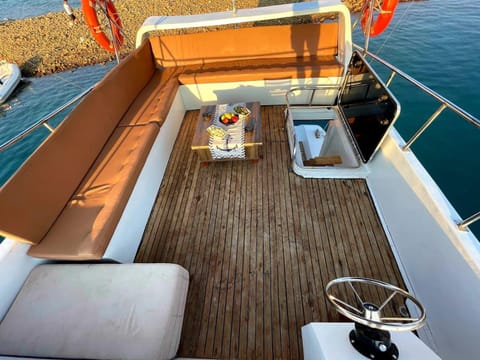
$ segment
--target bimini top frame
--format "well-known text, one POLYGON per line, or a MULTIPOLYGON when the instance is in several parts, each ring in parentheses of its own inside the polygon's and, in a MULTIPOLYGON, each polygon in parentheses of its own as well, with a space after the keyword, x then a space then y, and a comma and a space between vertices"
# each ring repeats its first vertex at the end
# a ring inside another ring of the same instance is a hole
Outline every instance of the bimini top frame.
POLYGON ((318 14, 330 14, 334 13, 338 14, 340 31, 339 31, 337 60, 347 68, 352 52, 352 45, 350 13, 347 7, 338 0, 326 0, 319 2, 306 2, 245 9, 212 13, 181 16, 156 16, 148 17, 137 32, 136 41, 136 47, 139 47, 152 31, 160 31, 193 28, 218 26, 260 21, 289 18, 299 16, 318 14))

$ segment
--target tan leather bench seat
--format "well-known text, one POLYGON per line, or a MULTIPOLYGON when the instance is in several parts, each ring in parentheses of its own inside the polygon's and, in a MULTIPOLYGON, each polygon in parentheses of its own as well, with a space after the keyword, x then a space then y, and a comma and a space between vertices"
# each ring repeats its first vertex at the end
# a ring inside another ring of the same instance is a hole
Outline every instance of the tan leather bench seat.
POLYGON ((132 191, 138 176, 159 130, 159 124, 151 123, 146 125, 122 127, 116 129, 76 192, 67 203, 63 210, 46 235, 39 244, 32 246, 28 252, 30 256, 42 258, 72 260, 100 259, 105 251, 132 191))
POLYGON ((17 172, 0 190, 0 233, 32 245, 28 254, 35 257, 62 260, 89 260, 102 258, 162 124, 165 120, 179 85, 176 70, 155 70, 150 45, 146 42, 116 67, 96 87, 68 116, 65 120, 22 166, 17 172))
POLYGON ((120 121, 117 127, 80 185, 40 243, 32 246, 28 251, 28 255, 41 258, 69 260, 84 260, 101 259, 107 247, 135 185, 136 181, 161 126, 165 120, 179 84, 174 71, 155 71, 151 79, 136 98, 120 121))
POLYGON ((60 214, 78 187, 116 128, 120 120, 136 97, 149 81, 154 73, 155 69, 149 44, 145 43, 117 66, 87 95, 32 155, 0 189, 0 234, 30 244, 40 243, 60 214))
POLYGON ((84 260, 101 259, 106 249, 135 185, 136 181, 161 126, 165 120, 173 98, 179 85, 176 77, 169 76, 158 70, 124 116, 80 185, 50 229, 40 243, 32 246, 28 252, 29 256, 51 259, 74 260, 84 260))
POLYGON ((214 32, 202 32, 189 34, 164 36, 150 38, 151 47, 156 65, 163 68, 226 62, 265 59, 285 59, 316 57, 333 57, 338 55, 338 23, 321 23, 313 24, 266 26, 221 30, 214 32))
POLYGON ((333 23, 267 26, 222 30, 214 32, 163 36, 150 38, 153 56, 157 66, 164 68, 176 68, 179 74, 178 78, 181 84, 194 84, 266 80, 326 77, 337 77, 343 74, 343 65, 337 61, 338 49, 338 23, 333 23))
POLYGON ((343 67, 334 57, 328 56, 317 58, 308 57, 304 58, 283 58, 252 60, 240 60, 221 63, 209 63, 198 66, 187 66, 179 77, 180 84, 195 84, 210 83, 267 80, 306 78, 327 77, 337 77, 342 75, 343 67))

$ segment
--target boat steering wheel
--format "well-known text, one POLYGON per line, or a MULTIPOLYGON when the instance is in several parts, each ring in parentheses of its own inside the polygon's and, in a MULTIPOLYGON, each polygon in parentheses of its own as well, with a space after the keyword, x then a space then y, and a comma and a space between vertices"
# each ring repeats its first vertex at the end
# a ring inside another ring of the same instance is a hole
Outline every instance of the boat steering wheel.
POLYGON ((420 328, 424 323, 426 318, 424 306, 414 297, 404 290, 393 285, 380 281, 372 279, 357 277, 343 277, 332 280, 328 283, 325 289, 328 300, 332 303, 338 312, 357 323, 375 329, 387 331, 411 331, 420 328), (418 317, 411 317, 407 314, 401 314, 398 316, 388 317, 383 315, 383 311, 393 298, 399 296, 403 298, 403 304, 406 300, 410 300, 415 306, 418 317), (372 302, 368 302, 361 297, 353 284, 362 284, 370 287, 372 292, 385 290, 390 294, 381 305, 377 305, 372 302), (352 290, 357 303, 355 306, 345 301, 334 295, 336 289, 338 291, 341 286, 346 286, 352 290))

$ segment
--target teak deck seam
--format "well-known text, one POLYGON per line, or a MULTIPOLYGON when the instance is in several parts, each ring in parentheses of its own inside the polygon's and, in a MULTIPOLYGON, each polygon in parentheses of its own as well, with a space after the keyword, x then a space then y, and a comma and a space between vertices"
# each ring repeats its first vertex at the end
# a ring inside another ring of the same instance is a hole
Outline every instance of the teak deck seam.
MULTIPOLYGON (((261 109, 264 148, 263 157, 257 164, 245 161, 211 163, 207 168, 201 165, 190 147, 199 111, 190 111, 186 114, 139 250, 136 262, 168 262, 180 264, 190 272, 190 283, 179 353, 180 357, 231 358, 302 358, 301 326, 313 321, 344 321, 328 303, 324 294, 325 285, 329 280, 342 276, 362 276, 371 277, 405 287, 364 180, 324 179, 304 179, 290 172, 290 156, 284 126, 283 106, 266 106, 261 109)), ((383 295, 373 292, 373 298, 383 295)))

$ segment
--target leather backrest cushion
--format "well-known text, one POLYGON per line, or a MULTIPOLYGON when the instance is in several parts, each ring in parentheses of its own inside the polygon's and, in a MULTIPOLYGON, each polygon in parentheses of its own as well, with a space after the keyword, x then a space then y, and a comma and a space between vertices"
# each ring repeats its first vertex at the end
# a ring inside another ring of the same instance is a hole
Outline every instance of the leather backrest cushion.
POLYGON ((291 25, 265 26, 217 31, 215 32, 162 36, 150 38, 152 49, 157 65, 165 67, 192 65, 196 64, 257 58, 275 58, 317 56, 328 56, 337 55, 338 49, 338 23, 330 23, 291 25))
POLYGON ((39 243, 58 216, 86 174, 126 111, 137 95, 149 80, 155 69, 152 58, 149 43, 145 42, 142 47, 136 50, 112 70, 78 105, 57 128, 26 161, 0 190, 0 234, 21 241, 33 244, 39 243))

